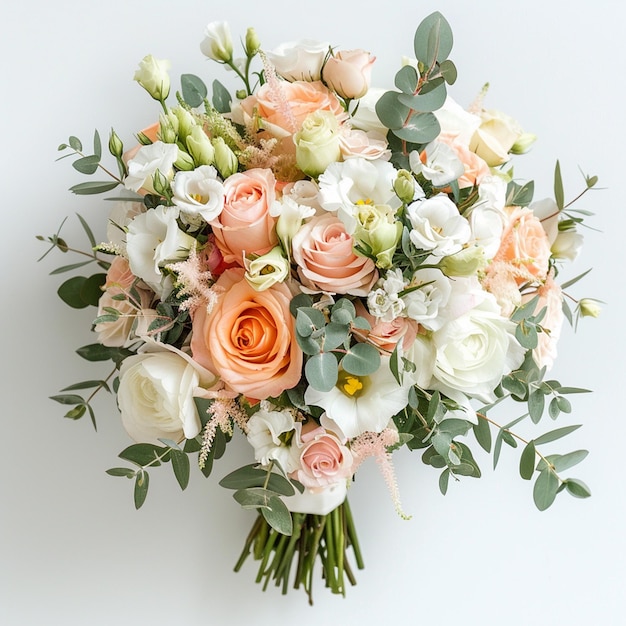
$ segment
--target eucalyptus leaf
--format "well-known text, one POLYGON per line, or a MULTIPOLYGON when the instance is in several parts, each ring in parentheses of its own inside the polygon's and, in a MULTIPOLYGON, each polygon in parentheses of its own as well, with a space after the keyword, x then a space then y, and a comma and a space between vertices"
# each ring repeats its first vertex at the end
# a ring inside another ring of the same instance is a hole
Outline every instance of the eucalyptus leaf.
POLYGON ((439 122, 434 114, 430 112, 424 113, 416 113, 410 116, 409 121, 400 128, 392 129, 393 134, 405 141, 418 144, 424 144, 429 143, 435 139, 439 134, 441 129, 439 122))
POLYGON ((185 490, 188 485, 190 476, 190 463, 187 454, 177 449, 170 449, 170 458, 175 476, 182 490, 185 490))
POLYGON ((492 439, 491 434, 491 429, 488 421, 485 419, 479 417, 477 423, 473 427, 473 431, 476 438, 479 444, 487 453, 491 452, 492 439))
POLYGON ((136 473, 135 470, 128 468, 123 468, 117 467, 119 468, 111 468, 105 471, 107 474, 112 476, 119 477, 123 477, 130 478, 134 477, 136 473))
POLYGON ((336 358, 330 352, 323 352, 312 356, 307 361, 305 367, 305 376, 310 385, 316 390, 326 392, 330 391, 335 385, 338 379, 338 370, 336 358))
POLYGON ((572 425, 570 426, 562 427, 551 431, 540 436, 535 439, 535 445, 539 445, 551 442, 559 439, 577 430, 582 425, 572 425))
POLYGON ((134 498, 135 508, 138 509, 144 504, 148 491, 149 483, 149 477, 148 473, 144 471, 141 471, 136 474, 134 493, 134 498))
POLYGON ((81 396, 74 394, 61 394, 59 395, 50 396, 49 399, 64 405, 71 405, 82 404, 86 401, 81 396))
POLYGON ((376 115, 384 126, 390 129, 398 129, 402 128, 410 113, 410 109, 401 103, 399 99, 399 92, 389 91, 384 93, 376 103, 375 107, 376 115))
POLYGON ((536 461, 536 449, 533 441, 531 440, 524 448, 520 457, 520 474, 523 479, 530 480, 534 473, 536 461))
POLYGON ((440 64, 440 71, 446 83, 452 86, 456 81, 458 74, 457 69, 455 65, 451 60, 447 59, 440 64))
POLYGON ((93 259, 91 260, 84 261, 60 267, 50 272, 50 275, 55 275, 78 269, 87 265, 93 262, 93 259))
POLYGON ((396 74, 394 82, 396 87, 404 94, 408 94, 413 95, 416 90, 419 78, 416 69, 410 65, 404 65, 396 74))
POLYGON ((192 74, 183 74, 181 77, 181 88, 184 101, 191 107, 200 107, 208 93, 207 88, 203 81, 198 77, 192 74))
POLYGON ((87 279, 81 276, 76 276, 67 280, 61 284, 57 291, 58 295, 64 303, 73 308, 79 309, 86 308, 90 304, 84 301, 81 295, 82 289, 87 279))
POLYGON ((74 136, 70 136, 68 140, 69 145, 76 151, 80 152, 83 149, 81 141, 78 138, 74 136))
POLYGON ((559 478, 549 469, 544 469, 539 475, 535 483, 533 490, 533 496, 535 504, 540 511, 546 510, 554 501, 559 487, 559 478))
POLYGON ((414 50, 416 58, 425 65, 429 66, 435 61, 442 62, 446 60, 452 50, 453 42, 453 35, 452 30, 448 22, 440 12, 434 12, 423 20, 419 25, 415 33, 414 40, 414 50))
POLYGON ((332 322, 331 322, 325 327, 324 340, 324 350, 332 350, 343 344, 348 339, 348 325, 332 322))
POLYGON ((97 387, 101 387, 109 391, 109 387, 105 380, 89 380, 74 384, 61 389, 61 391, 70 391, 75 390, 88 389, 97 387))
POLYGON ((97 170, 99 166, 100 161, 100 157, 96 155, 91 155, 89 156, 83 157, 73 162, 72 165, 75 169, 81 173, 88 175, 94 174, 97 170))
POLYGON ((442 473, 439 478, 439 486, 440 492, 444 495, 446 495, 448 487, 450 471, 447 467, 442 473))
POLYGON ((372 374, 378 370, 380 366, 380 353, 375 347, 369 344, 362 343, 358 343, 351 347, 340 363, 344 370, 356 376, 366 376, 372 374))
POLYGON ((295 491, 293 485, 284 477, 276 473, 271 473, 268 480, 267 470, 259 468, 257 464, 251 464, 235 470, 226 476, 219 482, 220 486, 229 489, 240 490, 263 487, 267 483, 267 488, 272 490, 273 492, 288 496, 294 495, 295 491))
POLYGON ((559 211, 562 211, 565 203, 564 198, 564 190, 559 160, 556 161, 554 176, 554 188, 555 200, 559 211))
POLYGON ((133 444, 124 449, 118 456, 123 459, 142 467, 149 465, 153 467, 160 465, 160 461, 156 460, 163 454, 164 449, 154 444, 146 443, 136 443, 138 444, 133 444))
POLYGON ((561 472, 571 468, 583 461, 588 455, 588 450, 578 450, 563 455, 559 455, 555 458, 550 460, 551 462, 557 472, 561 472))
POLYGON ((212 103, 215 109, 220 113, 230 113, 231 109, 231 104, 232 98, 228 90, 218 80, 214 80, 212 84, 212 103))
POLYGON ((565 482, 566 490, 572 495, 576 497, 582 498, 586 498, 591 496, 591 492, 585 483, 577 479, 567 479, 565 482))
POLYGON ((116 181, 101 181, 95 182, 84 182, 70 187, 70 191, 78 195, 90 195, 108 192, 117 187, 120 183, 116 181))
POLYGON ((281 499, 277 496, 272 496, 269 501, 269 508, 262 508, 261 513, 269 525, 278 532, 287 536, 291 536, 293 532, 293 521, 290 513, 287 507, 281 499))
POLYGON ((537 389, 530 393, 528 400, 528 408, 531 419, 534 423, 538 423, 543 415, 545 407, 545 395, 541 390, 537 389))
POLYGON ((432 112, 441 108, 446 100, 447 92, 445 83, 441 83, 439 86, 425 94, 409 95, 404 93, 399 95, 398 99, 400 103, 416 111, 425 112, 432 112))

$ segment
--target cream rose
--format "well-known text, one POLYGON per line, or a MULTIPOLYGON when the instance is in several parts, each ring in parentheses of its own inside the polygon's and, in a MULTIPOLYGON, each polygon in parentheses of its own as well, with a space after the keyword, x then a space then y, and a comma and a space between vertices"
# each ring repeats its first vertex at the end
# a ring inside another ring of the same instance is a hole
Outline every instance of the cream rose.
POLYGON ((294 387, 300 380, 302 364, 302 353, 295 340, 295 322, 288 308, 292 295, 286 284, 277 284, 259 293, 246 282, 243 269, 228 269, 220 277, 213 288, 221 295, 209 314, 205 307, 199 307, 193 317, 191 348, 194 359, 209 370, 219 376, 229 389, 254 399, 264 399, 278 396, 285 390, 294 387))
POLYGON ((298 267, 298 273, 305 287, 313 291, 348 294, 359 296, 366 296, 378 278, 378 273, 372 260, 355 254, 353 248, 354 242, 352 237, 347 233, 344 225, 339 218, 330 213, 319 217, 314 217, 307 223, 303 225, 292 241, 293 257, 298 267))
POLYGON ((307 116, 298 132, 294 136, 294 141, 296 148, 296 161, 299 168, 306 174, 314 178, 322 174, 330 163, 341 160, 341 155, 339 131, 339 124, 335 116, 330 111, 317 111, 307 116))
POLYGON ((275 231, 276 218, 272 216, 273 206, 276 200, 275 178, 271 170, 257 168, 232 175, 224 182, 225 196, 224 207, 220 215, 210 222, 215 235, 216 243, 222 254, 226 263, 236 263, 243 267, 245 254, 263 255, 271 249, 279 242, 275 231))
POLYGON ((275 67, 277 73, 288 81, 319 81, 324 60, 330 48, 330 43, 307 39, 284 43, 273 50, 266 52, 267 57, 275 67))
POLYGON ((117 395, 123 426, 134 441, 159 444, 159 438, 167 438, 178 442, 184 437, 190 440, 200 432, 201 426, 193 398, 194 390, 200 385, 200 376, 196 369, 179 355, 171 352, 154 352, 133 355, 126 358, 122 363, 120 370, 120 382, 117 395))

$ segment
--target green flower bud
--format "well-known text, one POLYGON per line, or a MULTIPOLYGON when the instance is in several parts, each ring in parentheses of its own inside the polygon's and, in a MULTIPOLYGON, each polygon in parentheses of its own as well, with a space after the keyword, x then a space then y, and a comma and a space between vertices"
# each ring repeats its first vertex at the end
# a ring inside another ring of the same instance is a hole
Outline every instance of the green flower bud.
POLYGON ((179 148, 178 153, 178 159, 174 162, 174 166, 179 170, 186 171, 191 171, 195 169, 195 163, 193 158, 188 153, 183 150, 179 148))
POLYGON ((222 137, 216 137, 211 140, 215 151, 214 161, 216 167, 224 180, 238 171, 239 163, 237 157, 228 145, 227 145, 222 137))
POLYGON ((152 177, 152 186, 156 194, 165 197, 169 198, 171 196, 171 192, 170 183, 167 177, 158 170, 156 170, 152 177))
POLYGON ((158 138, 165 143, 176 143, 177 139, 177 129, 178 123, 175 117, 173 121, 170 116, 171 115, 160 114, 159 121, 159 125, 158 138))
POLYGON ((394 190, 396 194, 403 203, 407 204, 413 201, 415 190, 415 180, 413 176, 409 171, 403 169, 398 171, 398 173, 393 185, 394 190))
POLYGON ((171 112, 176 119, 178 125, 177 127, 179 139, 183 142, 185 142, 187 138, 191 133, 193 127, 197 125, 194 117, 188 110, 183 107, 177 107, 171 111, 171 112))
POLYGON ((215 152, 210 139, 198 124, 192 128, 191 132, 186 141, 186 146, 189 153, 193 158, 196 166, 207 165, 213 165, 215 152))
POLYGON ((453 277, 464 277, 476 275, 481 270, 486 267, 487 261, 485 257, 483 248, 479 246, 472 246, 463 249, 455 254, 443 257, 439 263, 439 267, 446 276, 453 277))
POLYGON ((580 313, 583 317, 591 317, 598 318, 601 312, 601 308, 597 300, 592 299, 588 298, 580 299, 578 306, 580 313))
POLYGON ((537 138, 537 136, 531 133, 522 133, 515 142, 511 148, 510 152, 517 155, 522 154, 528 151, 537 138))
POLYGON ((247 57, 250 58, 255 55, 258 51, 260 47, 260 41, 254 28, 251 27, 247 29, 245 40, 245 49, 247 57))
POLYGON ((117 158, 121 158, 123 153, 123 143, 122 141, 112 128, 109 138, 109 151, 111 155, 117 158))

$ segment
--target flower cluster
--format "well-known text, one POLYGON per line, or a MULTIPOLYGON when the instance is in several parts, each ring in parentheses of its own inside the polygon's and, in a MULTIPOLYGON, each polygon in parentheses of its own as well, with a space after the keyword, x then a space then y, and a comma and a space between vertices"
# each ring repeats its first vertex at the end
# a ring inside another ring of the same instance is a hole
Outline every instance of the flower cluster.
MULTIPOLYGON (((89 253, 107 272, 67 280, 58 292, 70 306, 99 306, 93 328, 98 342, 80 350, 87 360, 111 359, 122 423, 135 444, 119 455, 135 468, 112 468, 111 474, 135 478, 135 504, 140 507, 146 495, 148 469, 170 461, 183 489, 189 477, 188 455, 195 452, 206 476, 236 428, 245 433, 255 461, 222 480, 242 506, 259 510, 259 519, 244 552, 263 558, 261 571, 285 586, 291 560, 300 549, 299 581, 310 593, 312 562, 300 546, 322 557, 325 578, 333 591, 344 593, 344 575, 353 578, 342 555, 350 544, 361 561, 345 494, 358 467, 368 456, 378 459, 398 511, 402 513, 390 455, 397 448, 421 449, 425 463, 441 470, 440 487, 445 494, 450 477, 481 475, 464 436, 471 434, 489 451, 494 427, 499 445, 522 439, 486 416, 492 406, 504 399, 526 404, 532 422, 571 410, 565 395, 579 390, 543 379, 553 362, 564 317, 598 314, 593 300, 578 301, 573 314, 558 278, 561 265, 576 258, 582 243, 581 216, 566 204, 557 163, 554 199, 533 201, 533 184, 516 182, 510 160, 528 150, 536 138, 507 115, 484 107, 485 89, 466 110, 449 96, 446 88, 456 80, 450 27, 438 12, 420 23, 415 38, 415 59, 402 66, 395 77, 395 92, 370 86, 374 56, 365 50, 336 50, 324 41, 302 40, 265 51, 252 28, 245 34, 242 58, 235 58, 228 24, 209 23, 200 49, 206 56, 233 71, 244 85, 235 98, 216 80, 211 98, 201 78, 183 74, 175 107, 167 103, 171 88, 168 62, 146 56, 134 78, 162 108, 154 124, 137 134, 138 144, 128 150, 113 131, 108 146, 120 172, 109 181, 83 183, 72 188, 76 194, 124 189, 109 218, 107 240, 89 253)), ((563 488, 577 496, 589 495, 583 483, 556 473, 572 464, 572 454, 545 456, 536 447, 566 434, 567 427, 524 442, 521 476, 537 475, 534 494, 538 508, 546 508, 563 488)), ((102 169, 100 139, 96 132, 93 155, 86 155, 76 136, 60 147, 79 157, 73 166, 87 175, 102 169)), ((66 392, 55 399, 72 406, 70 418, 93 413, 88 399, 66 392)), ((68 247, 57 234, 48 240, 64 252, 68 247)), ((596 177, 586 177, 586 191, 595 185, 596 177)), ((91 385, 108 389, 108 380, 91 385)))

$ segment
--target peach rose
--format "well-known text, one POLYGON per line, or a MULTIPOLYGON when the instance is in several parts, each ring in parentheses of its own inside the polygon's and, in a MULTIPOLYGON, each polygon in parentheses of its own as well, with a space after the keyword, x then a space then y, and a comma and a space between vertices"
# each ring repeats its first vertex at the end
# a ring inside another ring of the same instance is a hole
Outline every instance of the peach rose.
POLYGON ((298 266, 298 272, 304 286, 310 290, 361 296, 366 296, 378 278, 378 273, 374 263, 371 259, 357 255, 353 249, 354 241, 339 218, 332 214, 314 217, 299 230, 292 239, 293 257, 298 266))
POLYGON ((276 199, 275 178, 271 170, 257 168, 230 176, 224 183, 225 193, 225 205, 221 214, 214 220, 210 222, 214 232, 216 244, 223 256, 225 264, 236 263, 243 267, 245 254, 265 254, 277 244, 278 240, 275 230, 277 218, 270 216, 270 210, 276 199))
MULTIPOLYGON (((150 141, 155 142, 158 140, 158 135, 160 128, 160 122, 155 122, 155 123, 143 129, 139 132, 147 137, 150 141)), ((123 161, 127 164, 137 153, 143 144, 138 144, 123 153, 122 157, 123 161)))
POLYGON ((280 94, 268 83, 262 86, 255 95, 249 96, 240 103, 241 109, 234 112, 236 122, 249 123, 257 117, 261 119, 259 130, 265 131, 271 136, 280 139, 290 137, 301 128, 303 122, 310 113, 322 110, 333 112, 341 123, 347 116, 337 97, 320 81, 308 82, 302 81, 280 82, 280 94), (243 119, 237 119, 240 112, 243 119))
POLYGON ((209 314, 204 307, 200 307, 193 313, 191 348, 194 360, 220 377, 230 390, 258 400, 279 396, 285 390, 293 387, 300 381, 302 364, 302 353, 295 339, 295 323, 288 306, 293 295, 285 284, 277 284, 261 292, 255 291, 244 278, 244 269, 227 269, 213 286, 220 296, 209 314))
POLYGON ((541 222, 529 208, 508 207, 509 221, 504 230, 500 247, 494 258, 494 262, 506 262, 521 271, 518 280, 518 285, 534 277, 542 280, 546 278, 549 266, 550 252, 550 243, 541 222))
POLYGON ((371 78, 371 72, 375 57, 363 50, 340 51, 330 57, 323 68, 323 78, 327 85, 340 96, 347 99, 359 99, 367 93, 371 78))
POLYGON ((314 490, 327 487, 351 476, 352 472, 353 458, 349 449, 341 443, 337 437, 312 421, 303 426, 301 434, 302 446, 299 459, 301 468, 290 475, 308 488, 314 490))

